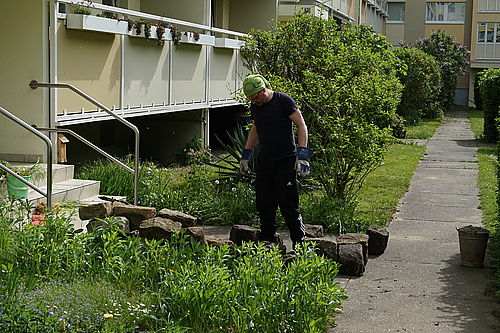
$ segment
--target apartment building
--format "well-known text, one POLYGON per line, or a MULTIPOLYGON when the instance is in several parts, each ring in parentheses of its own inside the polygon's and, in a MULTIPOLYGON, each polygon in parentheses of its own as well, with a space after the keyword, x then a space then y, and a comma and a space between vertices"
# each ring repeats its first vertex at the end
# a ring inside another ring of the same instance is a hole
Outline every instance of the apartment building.
POLYGON ((469 83, 469 100, 473 102, 473 90, 474 78, 477 73, 482 70, 491 67, 496 68, 500 68, 500 0, 474 0, 470 5, 471 9, 470 30, 471 69, 470 74, 471 79, 469 83))
MULTIPOLYGON (((173 157, 192 138, 201 138, 207 145, 216 131, 223 132, 242 110, 236 96, 246 72, 239 54, 241 37, 252 28, 269 29, 269 21, 277 19, 277 1, 271 0, 240 1, 236 0, 93 0, 27 0, 19 1, 7 0, 0 2, 1 54, 0 108, 29 124, 42 128, 71 130, 111 154, 120 156, 134 152, 134 146, 139 141, 141 157, 162 161, 173 157), (90 10, 90 15, 74 14, 77 6, 90 10), (138 129, 138 136, 119 119, 124 119, 138 129), (76 89, 91 98, 82 98, 76 89), (119 120, 107 111, 118 115, 119 120)), ((46 155, 45 143, 7 117, 4 112, 0 114, 0 159, 29 162, 46 155)), ((64 133, 68 162, 78 164, 88 158, 98 156, 92 149, 70 135, 64 133)), ((56 148, 58 132, 45 130, 56 148)), ((55 148, 52 159, 57 160, 55 148)))
POLYGON ((470 58, 471 64, 469 73, 458 78, 454 104, 473 106, 473 87, 475 74, 485 68, 500 66, 500 47, 496 47, 500 42, 500 13, 499 0, 471 0, 440 2, 428 1, 424 2, 416 0, 388 0, 388 12, 389 16, 387 20, 386 34, 388 41, 397 46, 399 41, 414 42, 421 38, 428 36, 435 30, 440 30, 454 35, 458 41, 464 44, 471 52, 470 58))
POLYGON ((378 33, 385 34, 386 19, 388 15, 386 5, 386 0, 328 0, 324 1, 316 0, 302 0, 292 1, 280 0, 278 16, 280 23, 289 20, 296 12, 303 11, 314 15, 321 18, 332 18, 338 21, 338 23, 367 24, 372 25, 378 33))

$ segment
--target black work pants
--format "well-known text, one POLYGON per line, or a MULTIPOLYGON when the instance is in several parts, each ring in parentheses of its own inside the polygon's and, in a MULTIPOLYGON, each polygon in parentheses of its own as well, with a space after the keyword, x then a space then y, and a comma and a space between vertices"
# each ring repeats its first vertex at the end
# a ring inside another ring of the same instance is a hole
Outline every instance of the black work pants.
POLYGON ((278 160, 264 160, 258 159, 256 170, 256 205, 260 220, 261 226, 261 231, 260 240, 276 242, 275 234, 277 229, 276 211, 277 213, 278 206, 290 232, 290 237, 293 242, 302 242, 305 236, 305 229, 299 209, 299 199, 295 167, 296 157, 290 157, 278 160))

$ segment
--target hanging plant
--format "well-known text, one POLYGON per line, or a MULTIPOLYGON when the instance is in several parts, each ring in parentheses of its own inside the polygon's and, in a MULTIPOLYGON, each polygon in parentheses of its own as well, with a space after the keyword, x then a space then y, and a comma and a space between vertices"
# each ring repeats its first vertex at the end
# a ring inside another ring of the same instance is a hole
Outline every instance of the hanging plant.
POLYGON ((182 34, 180 30, 176 27, 175 26, 171 26, 170 28, 172 37, 172 40, 174 45, 178 45, 180 42, 181 38, 181 34, 182 34))
POLYGON ((134 23, 134 21, 130 19, 125 20, 128 22, 128 31, 130 32, 132 30, 134 23))
POLYGON ((163 25, 159 24, 157 24, 156 27, 157 27, 156 32, 157 33, 158 45, 160 46, 164 45, 163 36, 165 32, 165 27, 163 25))
POLYGON ((193 38, 196 40, 194 41, 198 41, 200 38, 200 34, 197 32, 192 32, 193 36, 193 38))
POLYGON ((135 21, 133 27, 135 29, 136 35, 140 35, 142 33, 142 29, 144 29, 144 33, 146 40, 149 40, 151 33, 151 25, 149 21, 145 20, 137 20, 139 21, 135 21))

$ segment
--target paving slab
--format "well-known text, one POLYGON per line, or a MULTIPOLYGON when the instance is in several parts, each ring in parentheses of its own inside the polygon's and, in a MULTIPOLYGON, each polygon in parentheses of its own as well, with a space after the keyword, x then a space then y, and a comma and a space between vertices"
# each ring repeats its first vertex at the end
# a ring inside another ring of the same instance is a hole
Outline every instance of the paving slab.
POLYGON ((344 303, 343 310, 335 318, 336 326, 329 329, 327 333, 438 332, 500 332, 500 304, 495 296, 494 273, 488 253, 483 268, 465 267, 461 265, 459 240, 457 228, 469 225, 482 226, 482 213, 480 209, 477 184, 477 148, 465 111, 458 110, 449 114, 427 144, 427 153, 419 163, 407 193, 400 201, 393 219, 387 229, 390 235, 386 252, 378 256, 370 256, 364 273, 362 277, 339 276, 335 279, 344 287, 350 300, 344 303))
POLYGON ((448 194, 444 196, 440 193, 431 193, 427 192, 424 196, 423 194, 418 192, 413 191, 411 192, 407 192, 405 196, 399 202, 400 206, 406 204, 417 204, 429 206, 458 207, 478 208, 480 204, 479 198, 477 195, 453 194, 448 194))

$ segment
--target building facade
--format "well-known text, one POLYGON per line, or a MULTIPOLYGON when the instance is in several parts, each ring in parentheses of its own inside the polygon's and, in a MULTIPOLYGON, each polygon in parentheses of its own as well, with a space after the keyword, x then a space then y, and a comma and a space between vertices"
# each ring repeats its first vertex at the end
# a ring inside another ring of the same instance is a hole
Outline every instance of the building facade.
POLYGON ((329 18, 337 20, 338 23, 367 24, 372 25, 377 33, 385 34, 386 19, 388 15, 387 11, 386 0, 328 0, 324 1, 316 0, 299 0, 295 1, 279 0, 279 8, 278 17, 280 22, 288 21, 296 13, 300 11, 304 11, 321 18, 329 18))
MULTIPOLYGON (((3 79, 0 83, 0 106, 24 121, 37 127, 70 129, 111 154, 121 156, 134 152, 134 133, 101 109, 76 94, 70 89, 48 88, 31 89, 29 83, 33 80, 46 83, 64 83, 75 87, 136 126, 140 132, 140 145, 141 157, 162 161, 171 158, 191 139, 198 138, 208 145, 212 131, 241 109, 238 97, 241 82, 246 73, 239 54, 240 38, 252 28, 268 29, 271 20, 277 19, 277 1, 259 0, 250 2, 235 0, 106 0, 26 0, 21 7, 18 1, 0 1, 1 28, 0 43, 4 52, 0 52, 0 65, 3 79), (79 7, 90 11, 90 15, 73 13, 79 7), (251 15, 257 6, 260 15, 251 15)), ((45 154, 44 142, 0 114, 0 159, 15 161, 33 161, 45 154)), ((69 162, 77 164, 94 155, 93 149, 68 136, 67 153, 69 162)), ((55 132, 51 136, 55 147, 56 139, 55 132)))
POLYGON ((440 30, 454 35, 458 41, 464 44, 471 52, 470 58, 471 64, 469 73, 458 78, 454 104, 473 106, 473 88, 475 73, 489 67, 498 67, 500 63, 500 50, 497 46, 500 42, 500 9, 499 0, 463 0, 443 2, 410 0, 388 0, 388 12, 389 16, 387 21, 386 34, 388 41, 397 46, 399 41, 414 42, 421 38, 428 36, 435 30, 440 30))

